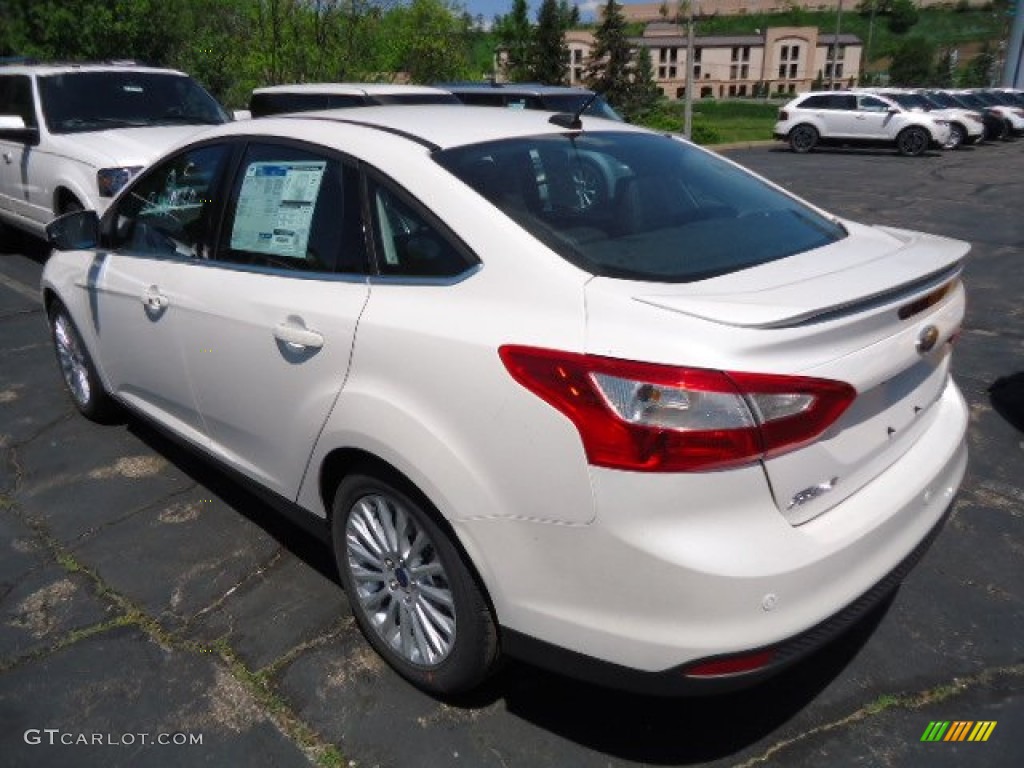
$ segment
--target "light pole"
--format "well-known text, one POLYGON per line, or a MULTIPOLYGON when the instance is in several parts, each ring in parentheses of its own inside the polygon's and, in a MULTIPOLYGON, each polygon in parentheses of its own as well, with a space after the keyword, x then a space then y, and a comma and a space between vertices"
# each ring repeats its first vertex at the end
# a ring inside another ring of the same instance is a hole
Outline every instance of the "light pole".
POLYGON ((693 7, 695 0, 689 0, 687 4, 688 8, 687 37, 687 55, 685 85, 684 112, 684 136, 688 139, 692 139, 692 112, 694 75, 694 24, 693 7))
POLYGON ((839 40, 841 29, 842 0, 838 1, 837 14, 835 38, 831 47, 831 56, 832 62, 830 80, 830 89, 835 91, 836 70, 839 40))

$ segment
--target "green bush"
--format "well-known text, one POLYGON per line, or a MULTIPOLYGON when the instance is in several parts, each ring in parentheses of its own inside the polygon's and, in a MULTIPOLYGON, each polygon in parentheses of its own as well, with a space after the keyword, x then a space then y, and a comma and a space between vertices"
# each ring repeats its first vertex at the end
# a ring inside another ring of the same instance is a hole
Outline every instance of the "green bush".
POLYGON ((694 121, 692 128, 692 134, 691 138, 695 143, 703 145, 714 144, 722 143, 721 135, 717 129, 703 122, 694 121))

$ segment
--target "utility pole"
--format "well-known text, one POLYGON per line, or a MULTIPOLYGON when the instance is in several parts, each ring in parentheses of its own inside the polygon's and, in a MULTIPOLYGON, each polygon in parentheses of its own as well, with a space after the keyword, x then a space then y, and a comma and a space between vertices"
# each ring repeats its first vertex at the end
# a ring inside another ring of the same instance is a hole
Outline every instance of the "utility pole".
POLYGON ((695 0, 688 0, 687 49, 684 108, 684 136, 688 139, 692 139, 692 113, 694 76, 694 20, 693 7, 695 0))

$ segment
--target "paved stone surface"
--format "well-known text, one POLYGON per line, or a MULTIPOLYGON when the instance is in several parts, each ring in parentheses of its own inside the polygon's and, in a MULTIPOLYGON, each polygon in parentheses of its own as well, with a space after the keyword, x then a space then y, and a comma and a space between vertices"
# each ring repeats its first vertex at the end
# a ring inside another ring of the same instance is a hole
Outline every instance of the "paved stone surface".
POLYGON ((969 472, 947 527, 898 593, 847 635, 778 678, 748 692, 701 700, 656 700, 601 689, 513 662, 472 698, 443 703, 423 695, 398 678, 369 650, 353 624, 326 546, 286 522, 233 480, 136 421, 98 427, 78 417, 63 393, 39 305, 30 299, 46 253, 26 240, 17 255, 0 255, 0 526, 0 765, 339 765, 582 768, 637 765, 774 766, 1018 766, 1024 760, 1024 505, 1024 215, 1024 141, 906 159, 884 151, 823 151, 800 157, 771 146, 730 151, 728 156, 842 216, 965 238, 974 244, 965 274, 970 306, 953 367, 971 408, 969 472), (203 733, 203 745, 54 746, 26 743, 25 730, 48 728, 71 734, 203 733), (998 724, 986 743, 920 743, 931 720, 995 720, 998 724))

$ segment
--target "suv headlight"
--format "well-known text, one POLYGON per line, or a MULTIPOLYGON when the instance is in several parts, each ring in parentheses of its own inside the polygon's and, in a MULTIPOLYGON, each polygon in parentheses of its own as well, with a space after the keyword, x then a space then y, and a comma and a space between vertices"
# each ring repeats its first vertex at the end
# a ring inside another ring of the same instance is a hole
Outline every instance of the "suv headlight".
POLYGON ((137 173, 142 169, 142 166, 133 166, 129 167, 121 167, 100 169, 97 173, 97 185, 100 197, 112 197, 137 173))

